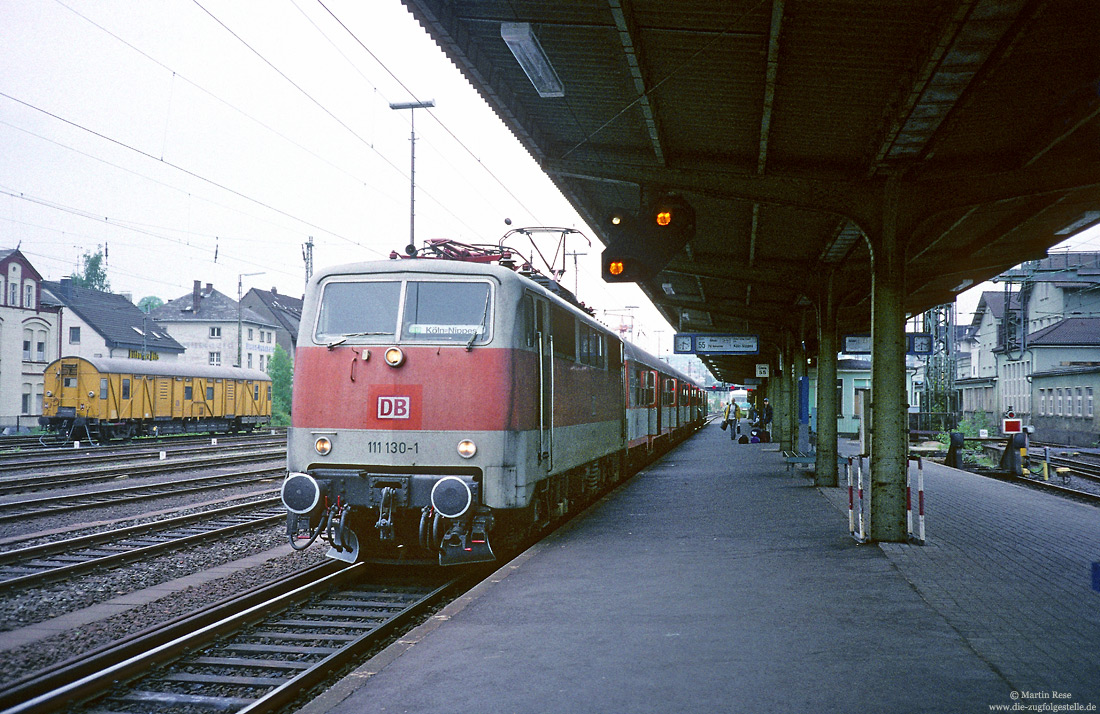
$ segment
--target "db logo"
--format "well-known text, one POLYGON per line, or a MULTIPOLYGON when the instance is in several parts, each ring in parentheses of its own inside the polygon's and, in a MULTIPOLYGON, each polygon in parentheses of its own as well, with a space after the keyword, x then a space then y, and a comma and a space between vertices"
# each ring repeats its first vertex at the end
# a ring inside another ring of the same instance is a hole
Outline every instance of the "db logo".
POLYGON ((378 399, 378 419, 410 419, 410 398, 401 396, 380 396, 378 399))

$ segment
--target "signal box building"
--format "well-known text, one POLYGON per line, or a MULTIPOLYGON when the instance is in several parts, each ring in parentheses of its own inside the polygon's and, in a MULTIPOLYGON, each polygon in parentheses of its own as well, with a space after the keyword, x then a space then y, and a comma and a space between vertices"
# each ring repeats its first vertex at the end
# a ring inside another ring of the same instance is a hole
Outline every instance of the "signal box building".
POLYGON ((42 301, 42 276, 18 249, 0 249, 0 430, 37 426, 37 415, 41 414, 44 391, 43 373, 46 365, 58 357, 58 310, 42 301))

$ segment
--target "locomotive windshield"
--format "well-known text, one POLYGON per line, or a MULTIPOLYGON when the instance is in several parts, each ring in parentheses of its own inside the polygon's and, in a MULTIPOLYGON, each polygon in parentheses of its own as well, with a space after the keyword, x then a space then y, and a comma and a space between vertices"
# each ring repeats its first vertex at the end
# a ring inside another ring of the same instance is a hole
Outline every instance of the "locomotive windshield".
POLYGON ((488 339, 491 296, 489 283, 483 281, 471 282, 408 280, 404 281, 337 282, 326 284, 321 300, 316 336, 319 341, 352 337, 379 337, 394 340, 400 324, 400 339, 404 342, 443 342, 472 343, 488 339))
POLYGON ((322 298, 317 331, 318 338, 378 335, 393 337, 396 331, 401 283, 397 281, 375 282, 337 282, 326 284, 322 298))

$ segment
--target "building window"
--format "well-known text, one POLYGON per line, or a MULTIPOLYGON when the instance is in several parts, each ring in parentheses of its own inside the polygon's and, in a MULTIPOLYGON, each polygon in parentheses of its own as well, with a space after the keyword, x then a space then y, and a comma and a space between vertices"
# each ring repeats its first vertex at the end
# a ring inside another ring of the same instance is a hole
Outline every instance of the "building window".
POLYGON ((25 286, 24 307, 31 308, 35 308, 35 293, 33 284, 28 284, 25 286))
POLYGON ((32 356, 31 347, 31 339, 28 337, 23 340, 23 361, 31 361, 32 356))
POLYGON ((254 332, 253 328, 248 328, 247 339, 250 341, 254 339, 254 332))
POLYGON ((9 299, 8 304, 13 307, 18 307, 18 285, 13 282, 10 285, 9 299))
POLYGON ((221 339, 222 335, 220 326, 213 326, 209 328, 209 337, 212 339, 221 339))
POLYGON ((1094 417, 1093 396, 1093 387, 1085 387, 1085 399, 1086 417, 1091 419, 1094 417))
POLYGON ((211 366, 221 366, 221 352, 220 351, 216 352, 208 352, 208 364, 211 366))
POLYGON ((80 334, 80 327, 77 326, 69 328, 69 344, 80 344, 81 339, 80 334))
POLYGON ((23 386, 21 413, 25 415, 32 413, 32 395, 31 390, 33 386, 26 382, 23 386))
POLYGON ((1063 392, 1062 388, 1056 388, 1056 397, 1055 416, 1062 416, 1063 412, 1062 406, 1063 406, 1062 399, 1063 401, 1063 392))
POLYGON ((1083 389, 1080 387, 1076 387, 1076 407, 1075 416, 1079 418, 1084 417, 1083 400, 1083 389))

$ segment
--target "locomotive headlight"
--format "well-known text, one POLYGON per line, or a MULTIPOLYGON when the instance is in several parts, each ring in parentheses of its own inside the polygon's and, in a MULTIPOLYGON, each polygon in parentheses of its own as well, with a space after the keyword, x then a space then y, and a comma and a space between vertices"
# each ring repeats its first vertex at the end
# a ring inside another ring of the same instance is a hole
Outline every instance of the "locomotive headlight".
POLYGON ((317 438, 315 442, 315 449, 317 453, 323 456, 328 454, 331 450, 332 446, 331 440, 327 437, 322 436, 317 438))
POLYGON ((404 361, 405 357, 403 351, 398 347, 392 347, 385 350, 384 357, 386 363, 392 367, 399 367, 404 361))
POLYGON ((52 397, 52 391, 47 391, 46 394, 47 397, 52 397))
POLYGON ((476 454, 477 448, 474 442, 467 439, 459 442, 457 449, 460 456, 467 459, 471 458, 476 454))
POLYGON ((91 398, 94 398, 94 392, 90 391, 88 392, 88 396, 91 400, 91 398))

